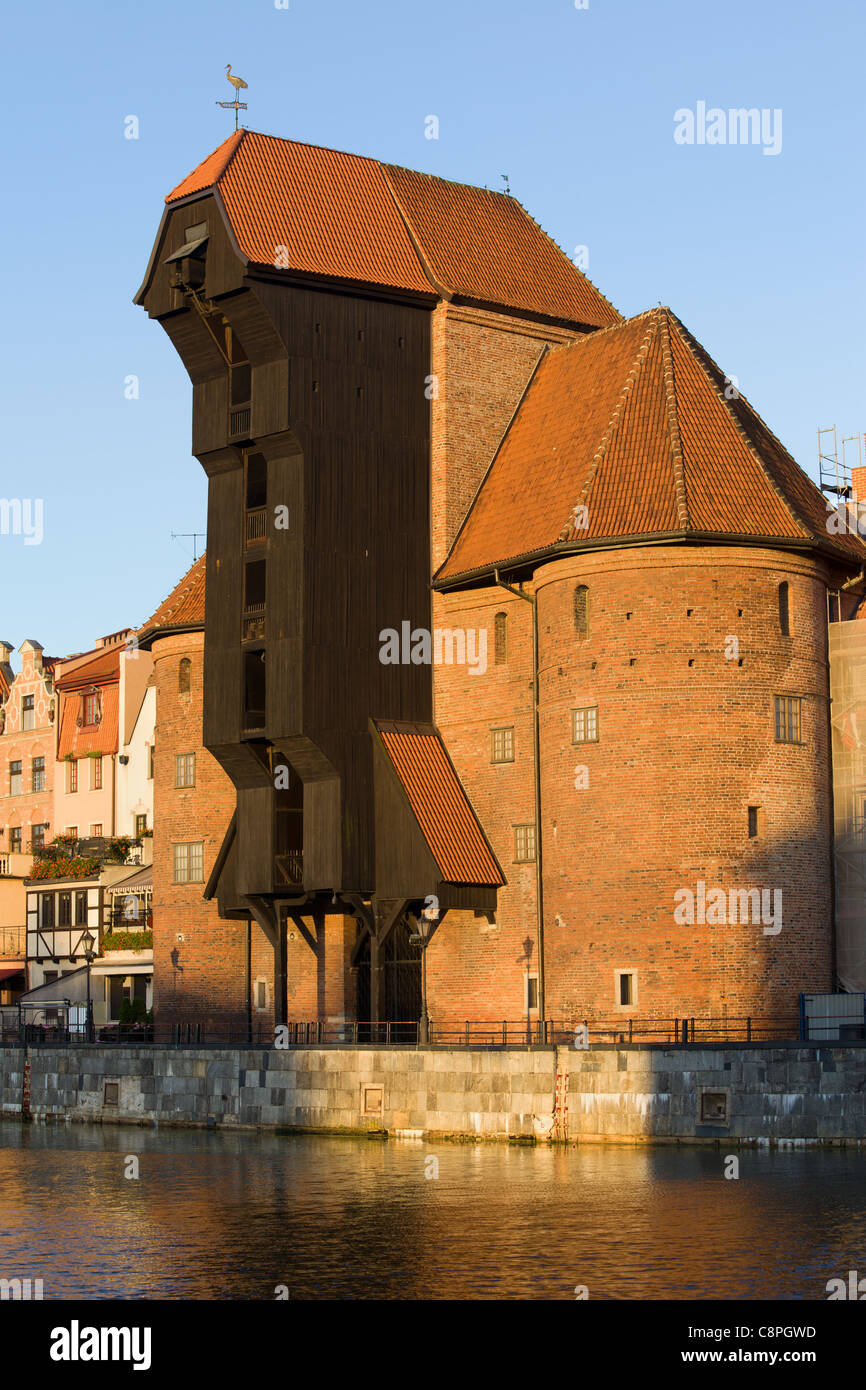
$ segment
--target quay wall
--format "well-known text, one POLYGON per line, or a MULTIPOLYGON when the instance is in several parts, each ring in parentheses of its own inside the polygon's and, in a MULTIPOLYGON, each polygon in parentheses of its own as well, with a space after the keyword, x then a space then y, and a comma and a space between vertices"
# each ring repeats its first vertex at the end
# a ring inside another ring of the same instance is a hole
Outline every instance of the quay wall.
MULTIPOLYGON (((463 1050, 357 1047, 252 1048, 248 1049, 88 1046, 28 1048, 30 1112, 33 1119, 362 1132, 488 1139, 606 1141, 866 1142, 866 1045, 774 1044, 742 1046, 594 1046, 585 1051, 561 1047, 463 1050)), ((21 1118, 25 1056, 23 1047, 0 1047, 0 1115, 21 1118)))

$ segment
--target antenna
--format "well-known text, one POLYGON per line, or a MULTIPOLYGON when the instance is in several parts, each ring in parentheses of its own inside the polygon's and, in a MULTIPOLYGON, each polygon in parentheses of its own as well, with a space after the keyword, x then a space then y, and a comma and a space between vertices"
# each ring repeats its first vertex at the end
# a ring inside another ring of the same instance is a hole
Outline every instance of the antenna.
POLYGON ((198 538, 205 538, 207 533, 176 533, 172 532, 171 535, 172 540, 187 538, 192 538, 194 542, 194 550, 193 559, 194 561, 198 559, 196 542, 198 538))

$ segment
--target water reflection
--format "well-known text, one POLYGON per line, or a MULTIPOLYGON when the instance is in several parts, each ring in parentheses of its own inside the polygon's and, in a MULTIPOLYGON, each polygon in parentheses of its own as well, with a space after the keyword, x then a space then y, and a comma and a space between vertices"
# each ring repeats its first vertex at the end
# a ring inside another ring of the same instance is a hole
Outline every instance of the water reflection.
POLYGON ((584 1147, 563 1149, 111 1128, 30 1125, 0 1122, 0 1216, 3 1276, 43 1278, 46 1298, 273 1299, 276 1285, 287 1285, 292 1299, 573 1299, 576 1284, 586 1284, 593 1299, 824 1299, 826 1280, 866 1266, 866 1157, 842 1150, 774 1153, 742 1150, 739 1180, 724 1179, 724 1152, 705 1149, 584 1147), (125 1157, 139 1156, 139 1180, 124 1178, 125 1157), (431 1155, 438 1159, 438 1178, 426 1176, 431 1155))

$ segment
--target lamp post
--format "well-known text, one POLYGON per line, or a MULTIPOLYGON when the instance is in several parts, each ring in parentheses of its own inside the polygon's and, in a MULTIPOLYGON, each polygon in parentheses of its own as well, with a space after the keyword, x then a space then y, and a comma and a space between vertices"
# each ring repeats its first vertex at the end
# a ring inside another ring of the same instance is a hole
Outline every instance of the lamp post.
POLYGON ((427 1006, 426 952, 435 923, 435 918, 428 916, 429 909, 425 909, 424 913, 417 919, 417 932, 410 936, 410 941, 419 944, 421 949, 421 1016, 419 1022, 418 1039, 419 1045, 427 1045, 429 1041, 429 1022, 427 1006))
POLYGON ((81 936, 81 942, 87 967, 87 1002, 86 1009, 87 1031, 87 1040, 90 1044, 93 1040, 91 990, 91 966, 95 954, 93 949, 96 939, 91 932, 87 931, 81 936))

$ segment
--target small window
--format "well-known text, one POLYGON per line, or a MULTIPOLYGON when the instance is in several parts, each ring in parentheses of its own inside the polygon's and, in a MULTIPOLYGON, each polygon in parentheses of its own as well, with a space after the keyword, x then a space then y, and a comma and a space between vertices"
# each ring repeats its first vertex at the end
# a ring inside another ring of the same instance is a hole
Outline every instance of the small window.
POLYGON ((758 814, 760 809, 756 806, 748 806, 748 834, 749 838, 754 838, 758 836, 759 830, 759 821, 758 814))
POLYGON ((598 741, 598 712, 597 707, 584 707, 572 711, 573 717, 573 726, 572 739, 573 743, 580 743, 594 741, 598 741))
POLYGON ((538 1009, 538 975, 529 975, 525 977, 525 987, 526 1009, 530 1011, 538 1009))
POLYGON ((103 1080, 103 1103, 104 1107, 117 1107, 119 1104, 119 1082, 103 1080))
POLYGON ((91 771, 90 786, 91 790, 98 790, 102 789, 103 783, 103 760, 101 756, 90 759, 91 771))
POLYGON ((500 612, 495 615, 494 630, 494 664, 505 664, 507 660, 507 613, 500 612))
POLYGON ((176 775, 175 786, 179 788, 191 787, 195 786, 195 753, 188 753, 176 755, 176 775))
POLYGON ((44 757, 33 758, 31 764, 31 786, 33 792, 41 792, 45 790, 45 761, 44 757))
POLYGON ((267 505, 267 461, 261 453, 246 456, 246 507, 247 511, 263 508, 267 505))
POLYGON ((72 925, 72 895, 71 891, 61 891, 58 895, 58 914, 57 923, 59 927, 68 927, 72 925))
POLYGON ((101 838, 103 834, 103 823, 94 823, 90 825, 90 836, 93 838, 101 838))
POLYGON ((620 1007, 633 1007, 636 1003, 636 977, 633 971, 616 971, 616 1001, 620 1007))
POLYGON ((174 844, 174 883, 182 883, 203 882, 203 842, 174 844))
POLYGON ((22 760, 10 761, 9 768, 9 778, 10 780, 9 793, 12 796, 20 795, 23 790, 22 760))
POLYGON ((10 827, 10 852, 15 853, 22 853, 22 826, 10 827))
POLYGON ((514 760, 514 730, 512 726, 507 728, 495 729, 491 731, 491 741, 492 745, 491 760, 494 763, 510 762, 514 760))
POLYGON ((263 613, 265 609, 266 593, 266 560, 260 559, 246 562, 245 569, 244 596, 244 614, 256 614, 263 613))
POLYGON ((802 698, 776 695, 774 699, 775 717, 775 738, 776 742, 795 743, 801 743, 802 703, 802 698))
POLYGON ((790 636, 789 609, 789 583, 786 581, 779 584, 778 589, 779 621, 780 631, 783 636, 790 636))
POLYGON ((75 926, 86 926, 88 919, 88 896, 86 890, 78 890, 75 894, 75 926))
POLYGON ((35 729, 35 697, 32 695, 26 695, 22 697, 22 731, 29 731, 35 729))
POLYGON ((48 826, 47 824, 33 824, 31 828, 31 846, 34 852, 43 849, 45 842, 45 837, 48 826))
POLYGON ((180 660, 178 671, 178 689, 179 693, 189 693, 191 685, 191 660, 185 657, 180 660))
POLYGON ((266 723, 266 695, 265 652, 261 650, 244 652, 244 729, 251 730, 264 728, 266 723))
POLYGON ((78 789, 78 760, 72 759, 66 763, 66 787, 67 793, 76 793, 78 789))
POLYGON ((576 635, 581 638, 587 638, 589 631, 589 591, 587 585, 577 585, 574 594, 574 625, 576 635))
POLYGON ((534 824, 515 826, 515 862, 534 862, 536 857, 536 833, 534 824))
POLYGON ((75 841, 78 837, 78 827, 73 825, 66 827, 65 834, 75 841))
POLYGON ((52 893, 43 893, 39 895, 39 924, 41 929, 53 929, 55 920, 55 895, 52 893))
POLYGON ((83 695, 82 700, 81 722, 84 727, 95 727, 100 723, 101 717, 100 696, 97 690, 83 695))
POLYGON ((143 836, 147 829, 147 813, 143 814, 136 814, 134 821, 134 830, 135 838, 139 839, 143 836))

